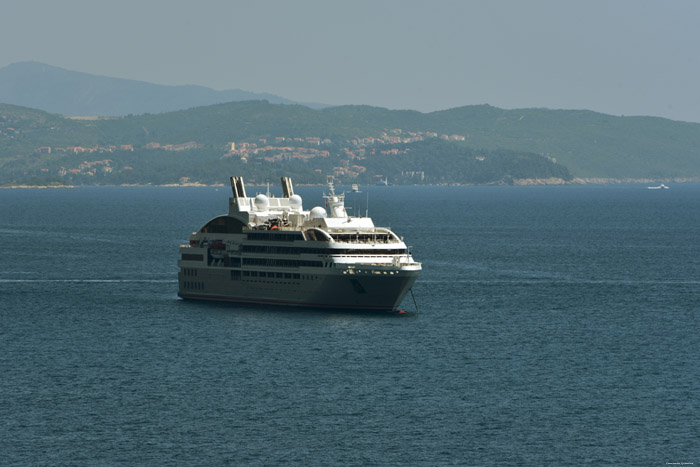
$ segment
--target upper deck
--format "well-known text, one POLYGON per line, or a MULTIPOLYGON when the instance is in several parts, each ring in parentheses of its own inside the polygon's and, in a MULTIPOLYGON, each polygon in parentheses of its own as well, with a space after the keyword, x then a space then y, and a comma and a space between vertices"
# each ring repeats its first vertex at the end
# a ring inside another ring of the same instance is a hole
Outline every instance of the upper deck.
POLYGON ((229 199, 229 217, 236 219, 246 226, 242 230, 269 231, 302 231, 305 240, 330 241, 348 243, 402 243, 400 239, 388 228, 376 227, 370 217, 353 217, 348 215, 344 205, 344 193, 336 195, 332 181, 328 185, 329 193, 324 195, 327 208, 317 206, 304 211, 302 197, 294 193, 291 181, 288 177, 282 177, 283 197, 275 197, 259 194, 254 197, 247 197, 242 177, 230 177, 234 196, 229 199))

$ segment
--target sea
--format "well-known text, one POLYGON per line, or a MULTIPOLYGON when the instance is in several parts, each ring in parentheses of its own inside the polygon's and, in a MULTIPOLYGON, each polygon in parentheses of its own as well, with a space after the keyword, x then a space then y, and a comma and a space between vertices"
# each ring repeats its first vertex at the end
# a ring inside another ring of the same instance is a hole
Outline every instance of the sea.
MULTIPOLYGON (((700 464, 700 184, 688 183, 651 191, 644 185, 428 187, 416 186, 360 187, 361 193, 348 193, 345 205, 402 235, 424 270, 397 314, 246 306, 180 300, 177 296, 178 245, 208 220, 227 211, 229 187, 98 187, 0 190, 0 464, 10 466, 73 466, 360 465, 364 466, 617 465, 652 466, 700 464)), ((322 204, 323 187, 294 187, 307 209, 322 204)))

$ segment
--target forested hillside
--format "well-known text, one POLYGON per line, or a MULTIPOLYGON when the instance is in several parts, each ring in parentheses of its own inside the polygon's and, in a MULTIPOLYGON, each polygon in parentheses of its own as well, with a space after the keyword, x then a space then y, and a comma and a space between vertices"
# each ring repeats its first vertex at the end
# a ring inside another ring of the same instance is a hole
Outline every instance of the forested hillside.
POLYGON ((316 110, 300 105, 271 104, 265 101, 248 101, 214 105, 160 114, 148 114, 107 119, 77 120, 17 106, 0 105, 0 183, 20 183, 27 180, 50 180, 59 183, 135 183, 220 182, 232 173, 248 174, 260 180, 280 174, 294 175, 299 183, 317 183, 331 174, 346 182, 372 183, 385 178, 391 183, 510 183, 522 179, 589 177, 614 178, 647 178, 700 177, 700 125, 646 117, 617 117, 586 111, 562 111, 539 109, 505 110, 487 106, 471 106, 424 114, 416 111, 397 111, 365 106, 345 106, 316 110))

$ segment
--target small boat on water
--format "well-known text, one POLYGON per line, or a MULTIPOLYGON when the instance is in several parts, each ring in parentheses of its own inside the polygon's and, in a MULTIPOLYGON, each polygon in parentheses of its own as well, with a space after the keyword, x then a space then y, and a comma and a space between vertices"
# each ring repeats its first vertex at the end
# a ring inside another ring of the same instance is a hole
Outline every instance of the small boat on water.
POLYGON ((669 187, 662 183, 658 186, 654 186, 646 187, 651 190, 665 189, 669 189, 669 187))
POLYGON ((352 184, 351 187, 351 191, 354 192, 360 192, 358 184, 352 184))

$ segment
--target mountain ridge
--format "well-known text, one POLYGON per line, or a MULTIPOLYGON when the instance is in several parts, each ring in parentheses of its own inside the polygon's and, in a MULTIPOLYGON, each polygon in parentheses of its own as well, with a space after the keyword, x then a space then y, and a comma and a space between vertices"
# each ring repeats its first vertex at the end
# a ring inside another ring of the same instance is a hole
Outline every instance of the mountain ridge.
MULTIPOLYGON (((236 89, 218 91, 207 87, 195 85, 161 85, 143 81, 103 76, 69 70, 39 62, 26 61, 13 63, 0 69, 0 102, 71 116, 121 116, 151 113, 161 113, 201 106, 227 102, 263 99, 273 103, 294 104, 298 103, 274 94, 264 93, 257 93, 236 89)), ((324 108, 325 104, 299 103, 314 108, 324 108)))

